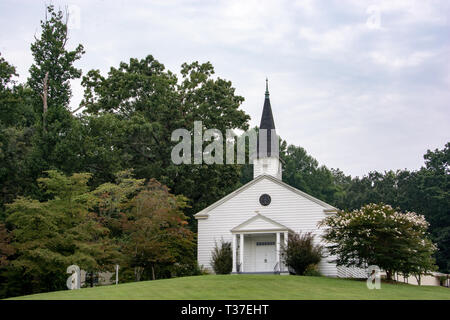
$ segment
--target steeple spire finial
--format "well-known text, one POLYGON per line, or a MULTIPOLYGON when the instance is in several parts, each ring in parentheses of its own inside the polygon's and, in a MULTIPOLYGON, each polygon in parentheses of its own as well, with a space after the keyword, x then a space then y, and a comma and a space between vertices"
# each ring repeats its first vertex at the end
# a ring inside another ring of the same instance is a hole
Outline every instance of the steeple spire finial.
POLYGON ((282 179, 282 165, 279 156, 279 150, 278 137, 275 130, 275 125, 269 96, 268 79, 266 76, 266 87, 265 96, 258 137, 257 142, 256 158, 254 158, 253 174, 254 178, 260 175, 270 175, 280 180, 282 179))

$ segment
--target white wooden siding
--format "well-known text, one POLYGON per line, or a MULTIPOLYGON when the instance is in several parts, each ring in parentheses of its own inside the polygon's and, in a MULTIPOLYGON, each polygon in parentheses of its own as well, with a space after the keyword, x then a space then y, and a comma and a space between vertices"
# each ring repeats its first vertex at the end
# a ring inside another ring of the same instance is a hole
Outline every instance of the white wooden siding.
MULTIPOLYGON (((321 242, 321 235, 323 230, 317 228, 317 223, 325 218, 324 207, 267 178, 263 178, 236 195, 232 198, 222 203, 208 212, 209 216, 207 219, 198 219, 198 263, 211 270, 210 260, 212 251, 217 240, 218 244, 222 240, 232 242, 232 234, 230 230, 257 214, 256 211, 265 216, 291 229, 296 232, 311 232, 316 235, 316 243, 321 242), (259 204, 259 197, 264 193, 271 195, 271 204, 265 207, 259 204)), ((335 263, 329 263, 334 257, 325 257, 319 265, 319 269, 322 274, 329 276, 337 276, 337 271, 335 263)), ((248 253, 245 249, 244 256, 248 253)))
POLYGON ((368 273, 367 269, 355 267, 351 267, 339 266, 337 268, 337 276, 341 278, 366 278, 368 277, 368 273))

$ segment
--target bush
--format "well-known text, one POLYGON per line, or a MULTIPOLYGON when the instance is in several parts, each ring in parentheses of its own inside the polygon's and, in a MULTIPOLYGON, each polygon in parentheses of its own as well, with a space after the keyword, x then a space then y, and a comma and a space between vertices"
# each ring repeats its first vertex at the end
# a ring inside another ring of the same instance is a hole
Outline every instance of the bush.
POLYGON ((282 253, 281 251, 282 258, 285 264, 298 275, 305 275, 307 268, 311 265, 315 265, 319 263, 322 257, 322 252, 323 248, 319 245, 314 245, 313 241, 315 236, 310 232, 303 234, 294 234, 289 236, 287 246, 282 248, 282 253))
POLYGON ((322 275, 319 271, 317 265, 310 264, 306 269, 304 275, 307 276, 322 276, 322 275))
POLYGON ((201 275, 209 275, 210 273, 211 272, 202 265, 197 265, 198 271, 200 276, 201 275))
POLYGON ((222 239, 220 247, 216 243, 212 255, 211 264, 215 273, 218 274, 227 274, 231 273, 232 269, 232 251, 230 242, 224 242, 222 239))

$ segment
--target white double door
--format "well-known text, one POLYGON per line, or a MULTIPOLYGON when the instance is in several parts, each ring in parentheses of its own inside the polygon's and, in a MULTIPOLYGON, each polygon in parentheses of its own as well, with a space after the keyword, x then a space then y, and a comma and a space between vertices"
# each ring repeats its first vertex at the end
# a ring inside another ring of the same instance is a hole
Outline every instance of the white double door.
POLYGON ((255 239, 254 245, 255 251, 255 264, 254 264, 256 272, 273 272, 276 262, 276 244, 275 239, 271 238, 259 238, 255 239))

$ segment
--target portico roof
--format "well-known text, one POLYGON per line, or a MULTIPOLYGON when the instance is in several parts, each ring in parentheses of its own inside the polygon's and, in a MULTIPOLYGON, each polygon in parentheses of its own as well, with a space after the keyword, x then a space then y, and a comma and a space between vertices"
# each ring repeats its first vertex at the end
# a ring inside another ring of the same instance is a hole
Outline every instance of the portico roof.
POLYGON ((294 231, 286 226, 275 221, 265 216, 258 213, 254 216, 235 227, 230 231, 233 233, 247 233, 268 232, 289 232, 293 233, 294 231))

